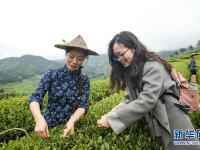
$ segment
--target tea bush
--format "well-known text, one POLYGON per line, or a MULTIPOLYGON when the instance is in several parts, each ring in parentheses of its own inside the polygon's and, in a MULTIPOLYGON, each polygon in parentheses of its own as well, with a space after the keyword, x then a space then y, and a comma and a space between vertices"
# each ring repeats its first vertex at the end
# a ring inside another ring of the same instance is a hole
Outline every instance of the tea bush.
POLYGON ((96 124, 96 120, 100 118, 104 114, 111 110, 112 107, 119 103, 123 96, 121 92, 120 94, 115 94, 109 97, 104 99, 100 102, 98 102, 94 105, 90 107, 88 114, 82 119, 78 123, 76 126, 76 130, 75 134, 66 139, 62 138, 63 126, 56 127, 50 130, 50 138, 46 139, 38 138, 33 132, 31 135, 31 139, 25 136, 19 139, 12 141, 10 139, 9 143, 1 143, 2 149, 13 149, 18 150, 18 149, 22 150, 33 149, 37 150, 42 149, 48 150, 53 149, 69 149, 86 150, 95 149, 110 150, 108 149, 116 150, 137 149, 135 150, 154 149, 163 149, 162 146, 150 137, 150 133, 143 121, 136 123, 130 128, 129 128, 124 132, 118 136, 115 135, 111 129, 98 128, 96 124))
MULTIPOLYGON (((0 118, 1 122, 0 127, 0 132, 13 128, 23 128, 29 132, 33 130, 34 128, 35 123, 33 118, 29 110, 28 105, 28 97, 26 96, 19 96, 15 97, 10 97, 9 99, 5 99, 0 101, 0 118)), ((91 91, 90 96, 90 103, 93 103, 99 101, 103 98, 108 96, 113 93, 111 92, 113 91, 109 90, 108 84, 108 80, 99 80, 95 81, 92 81, 90 87, 91 91)), ((12 134, 9 133, 11 132, 5 133, 2 138, 2 136, 0 136, 0 141, 7 141, 7 140, 16 138, 16 136, 20 137, 25 134, 24 133, 20 131, 12 131, 12 134)), ((44 106, 42 112, 45 110, 47 101, 47 97, 45 97, 44 100, 44 106)))

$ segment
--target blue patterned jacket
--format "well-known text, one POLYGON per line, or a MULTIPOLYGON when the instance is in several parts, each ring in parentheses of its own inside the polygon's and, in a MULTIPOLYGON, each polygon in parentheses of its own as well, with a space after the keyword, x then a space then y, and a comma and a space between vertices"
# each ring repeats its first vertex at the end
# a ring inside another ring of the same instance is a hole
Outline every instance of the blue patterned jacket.
POLYGON ((47 122, 49 128, 51 128, 59 124, 64 124, 69 119, 72 114, 75 107, 77 107, 75 102, 78 98, 79 100, 79 104, 78 108, 84 108, 86 111, 88 108, 88 102, 90 90, 90 82, 88 76, 82 74, 83 94, 81 97, 78 97, 77 84, 78 71, 69 71, 65 64, 65 66, 55 69, 51 69, 46 73, 44 75, 40 82, 38 87, 34 93, 30 96, 29 100, 29 104, 34 101, 38 102, 40 104, 40 108, 42 108, 43 104, 43 99, 46 93, 48 92, 48 100, 47 107, 45 112, 44 117, 47 122))

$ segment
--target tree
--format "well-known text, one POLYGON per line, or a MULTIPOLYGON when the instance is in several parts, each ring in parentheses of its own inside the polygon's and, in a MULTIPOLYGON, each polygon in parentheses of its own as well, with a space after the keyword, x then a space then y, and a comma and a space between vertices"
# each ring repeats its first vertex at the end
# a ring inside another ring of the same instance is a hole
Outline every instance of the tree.
POLYGON ((187 48, 192 51, 193 49, 194 51, 194 47, 191 45, 187 48))
POLYGON ((179 52, 177 51, 175 51, 174 55, 179 55, 179 52))
POLYGON ((181 48, 178 50, 182 53, 186 51, 186 49, 185 48, 181 48))
POLYGON ((200 49, 200 41, 199 39, 196 45, 197 48, 200 49))

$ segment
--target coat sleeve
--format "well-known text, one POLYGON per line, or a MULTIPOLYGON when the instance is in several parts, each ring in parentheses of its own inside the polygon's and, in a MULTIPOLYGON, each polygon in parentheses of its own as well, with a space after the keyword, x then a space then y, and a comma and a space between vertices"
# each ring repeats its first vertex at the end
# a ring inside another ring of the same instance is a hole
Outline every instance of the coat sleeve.
POLYGON ((40 110, 42 108, 43 104, 43 99, 45 95, 49 88, 51 80, 51 78, 53 71, 51 68, 49 71, 44 74, 40 82, 38 87, 34 93, 32 93, 32 94, 29 98, 29 106, 31 102, 38 102, 40 106, 40 110))
POLYGON ((117 105, 114 107, 118 109, 119 108, 129 103, 130 102, 130 98, 128 88, 127 88, 125 92, 125 95, 123 100, 121 101, 123 102, 121 102, 117 105))
POLYGON ((83 85, 83 94, 80 99, 80 105, 77 107, 82 108, 83 108, 87 111, 89 106, 88 102, 90 93, 90 81, 88 77, 89 76, 84 76, 83 85))
POLYGON ((121 107, 114 112, 112 112, 106 115, 106 118, 109 124, 116 134, 117 134, 121 133, 124 129, 128 127, 133 123, 137 121, 143 117, 146 113, 151 111, 154 107, 161 94, 162 94, 164 90, 163 89, 164 79, 166 71, 162 65, 156 62, 157 63, 150 63, 144 66, 144 68, 142 80, 142 89, 138 96, 136 100, 132 101, 131 101, 123 107, 121 107))

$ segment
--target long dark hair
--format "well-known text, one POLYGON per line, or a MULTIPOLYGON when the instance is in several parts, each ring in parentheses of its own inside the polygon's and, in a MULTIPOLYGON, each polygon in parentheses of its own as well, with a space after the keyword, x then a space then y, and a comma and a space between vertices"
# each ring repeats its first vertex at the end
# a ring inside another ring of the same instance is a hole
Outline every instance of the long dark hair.
MULTIPOLYGON (((77 79, 76 83, 77 81, 77 89, 78 93, 77 100, 75 102, 75 107, 74 112, 75 110, 75 108, 76 110, 80 102, 80 98, 83 94, 83 83, 82 74, 82 70, 83 66, 80 66, 77 71, 78 75, 77 79)), ((64 52, 66 52, 65 54, 66 56, 68 52, 69 53, 72 49, 68 49, 64 52)), ((88 55, 89 54, 85 53, 85 59, 89 60, 88 59, 88 55)))
POLYGON ((78 68, 78 72, 77 83, 78 97, 79 99, 81 95, 82 97, 83 93, 83 86, 82 79, 83 81, 82 76, 82 68, 84 67, 81 66, 78 68))
POLYGON ((134 34, 128 31, 123 31, 118 34, 114 36, 112 40, 110 41, 108 49, 109 62, 111 66, 110 80, 110 84, 111 88, 118 90, 116 91, 123 90, 127 87, 127 80, 132 80, 133 88, 138 88, 139 86, 139 82, 142 77, 143 70, 145 62, 148 61, 157 61, 163 64, 166 69, 170 74, 171 70, 171 65, 165 59, 153 52, 148 51, 146 47, 142 44, 134 34), (116 42, 122 44, 134 52, 134 58, 130 65, 126 68, 118 62, 113 59, 115 56, 113 50, 113 46, 116 42))

